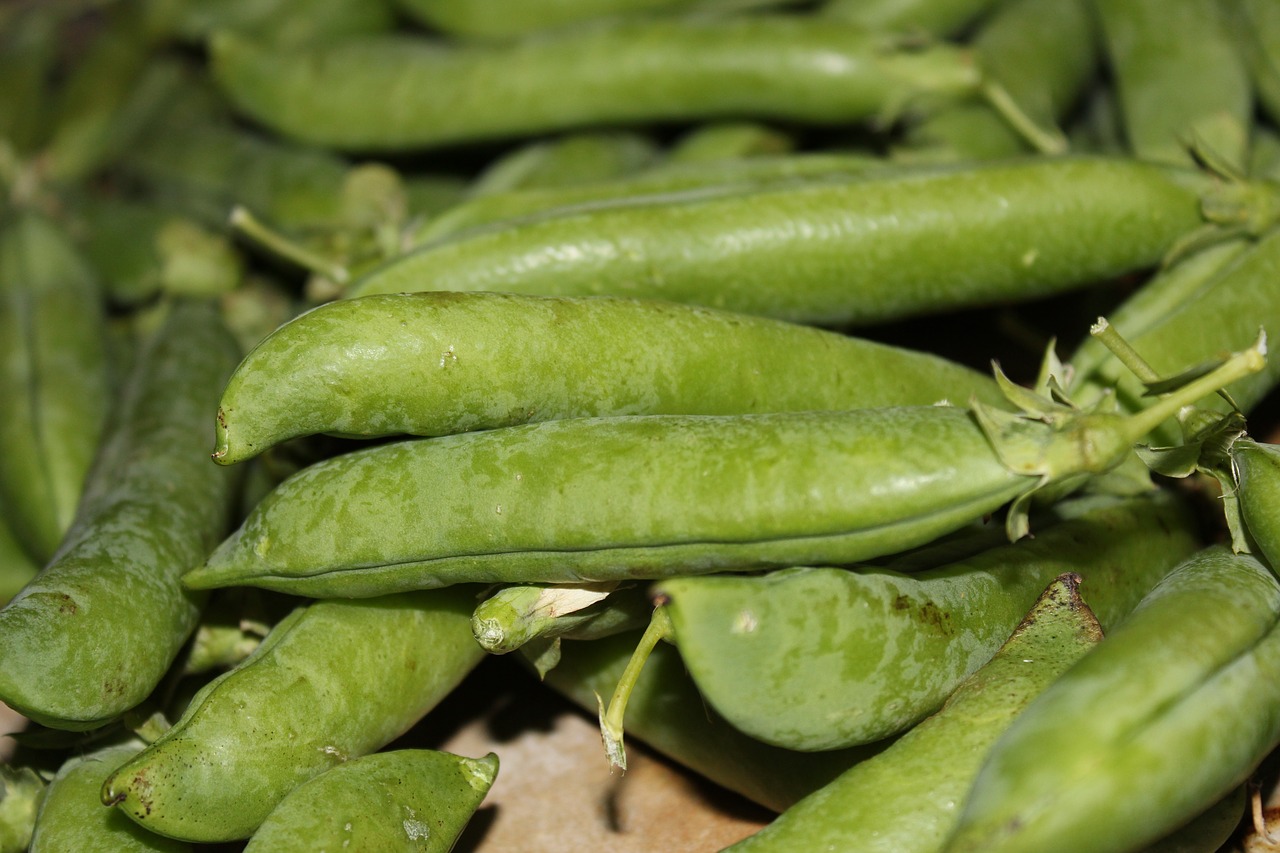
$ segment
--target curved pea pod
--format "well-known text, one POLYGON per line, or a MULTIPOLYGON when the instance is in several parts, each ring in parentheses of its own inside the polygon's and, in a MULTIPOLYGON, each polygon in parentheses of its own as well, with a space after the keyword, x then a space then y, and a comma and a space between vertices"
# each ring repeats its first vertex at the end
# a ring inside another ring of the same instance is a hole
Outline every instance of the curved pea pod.
POLYGON ((1129 160, 1094 158, 1030 158, 830 180, 817 179, 755 190, 662 197, 649 203, 581 210, 455 235, 394 259, 351 283, 348 296, 427 290, 487 290, 569 296, 607 294, 660 298, 804 322, 869 323, 969 306, 1045 296, 1157 264, 1178 238, 1204 224, 1199 196, 1210 189, 1199 174, 1129 160))
POLYGON ((778 4, 780 0, 566 0, 447 0, 397 0, 397 5, 407 14, 428 26, 459 37, 475 39, 513 39, 543 30, 582 24, 603 19, 662 14, 709 13, 778 4))
POLYGON ((764 156, 700 163, 669 160, 633 176, 571 187, 533 188, 470 198, 413 228, 405 241, 412 248, 478 227, 535 216, 562 215, 572 208, 591 206, 652 204, 661 200, 646 197, 697 190, 703 193, 743 192, 808 177, 825 176, 829 178, 862 174, 885 165, 883 161, 861 154, 803 152, 789 155, 764 156))
POLYGON ((30 853, 150 853, 181 853, 192 849, 189 844, 156 835, 142 828, 121 813, 103 808, 99 798, 99 790, 103 780, 116 765, 139 753, 142 744, 129 743, 100 749, 82 757, 74 757, 65 763, 47 789, 38 812, 30 853))
POLYGON ((65 233, 52 221, 29 211, 0 216, 0 399, 4 399, 5 415, 0 420, 0 488, 14 533, 38 562, 48 560, 70 525, 107 418, 110 395, 103 306, 96 278, 65 233))
POLYGON ((278 50, 223 33, 211 40, 212 70, 219 85, 240 112, 290 138, 343 149, 395 151, 570 130, 589 126, 752 117, 832 126, 872 119, 927 96, 939 99, 969 97, 977 92, 981 77, 963 49, 941 44, 912 51, 854 25, 809 16, 754 15, 720 19, 656 19, 570 29, 505 45, 453 45, 415 35, 356 38, 311 49, 278 50), (565 88, 564 80, 590 81, 591 85, 565 88))
POLYGON ((1280 585, 1268 569, 1252 557, 1214 546, 1199 552, 1170 573, 1106 639, 1038 697, 995 744, 971 790, 946 851, 1126 851, 1156 839, 1187 821, 1241 783, 1280 739, 1280 585))
POLYGON ((1260 557, 1273 567, 1280 566, 1280 447, 1242 438, 1232 443, 1230 450, 1231 468, 1235 481, 1239 509, 1249 537, 1258 547, 1260 557))
MULTIPOLYGON (((825 785, 852 765, 879 752, 883 744, 818 753, 803 753, 767 745, 736 730, 704 703, 673 647, 661 644, 653 650, 633 689, 627 709, 628 734, 712 781, 778 813, 825 785)), ((622 676, 636 643, 636 634, 631 633, 585 642, 563 642, 561 662, 544 677, 546 683, 592 714, 596 713, 598 696, 609 694, 622 676)))
POLYGON ((246 853, 273 853, 288 850, 378 850, 411 849, 428 853, 448 853, 489 790, 498 773, 498 757, 492 753, 476 760, 430 750, 400 750, 365 756, 334 767, 294 789, 269 815, 245 848, 246 853))
POLYGON ((1130 148, 1139 158, 1184 165, 1194 162, 1187 146, 1198 137, 1236 167, 1244 167, 1252 117, 1252 90, 1242 51, 1228 26, 1221 4, 1215 0, 1093 0, 1112 74, 1116 82, 1123 123, 1130 148))
POLYGON ((1002 397, 991 378, 934 356, 797 325, 696 307, 622 298, 559 298, 487 293, 425 293, 379 295, 326 304, 292 320, 259 344, 241 364, 225 387, 217 417, 214 459, 223 465, 243 461, 290 437, 323 432, 366 437, 397 434, 437 435, 573 417, 643 414, 717 414, 862 408, 978 399, 999 406, 1002 397))
POLYGON ((945 840, 957 817, 956 804, 962 801, 990 746, 1035 696, 1102 639, 1102 629, 1078 592, 1079 577, 1068 573, 1052 582, 992 658, 957 687, 944 706, 880 753, 852 767, 833 782, 796 804, 763 830, 728 849, 734 853, 812 850, 856 850, 865 853, 933 853, 945 840))
POLYGON ((328 769, 381 748, 409 728, 439 702, 485 655, 471 636, 469 621, 475 590, 464 587, 449 591, 408 594, 360 602, 321 602, 299 609, 277 625, 247 660, 202 688, 174 726, 136 757, 121 765, 103 784, 101 798, 148 829, 167 836, 198 842, 225 841, 249 837, 279 802, 298 785, 328 769))
POLYGON ((980 668, 1007 638, 1050 580, 1063 573, 1078 572, 1103 626, 1115 625, 1162 576, 1197 547, 1184 508, 1166 496, 1147 495, 1119 501, 1094 499, 1062 505, 1065 518, 1038 531, 1036 536, 936 569, 908 575, 872 568, 793 568, 756 577, 728 575, 671 579, 658 584, 653 593, 664 599, 681 656, 706 700, 739 729, 760 740, 793 749, 818 750, 871 742, 898 733, 937 709, 961 680, 980 668))
POLYGON ((52 561, 0 612, 0 699, 34 720, 55 728, 86 729, 105 724, 139 703, 152 692, 196 625, 201 599, 180 584, 181 573, 202 560, 228 528, 237 477, 208 463, 204 448, 214 396, 240 354, 211 303, 174 303, 166 322, 153 337, 123 391, 110 430, 95 461, 75 523, 52 561))
MULTIPOLYGON (((1268 234, 1236 255, 1208 260, 1209 272, 1198 288, 1193 280, 1183 293, 1167 300, 1155 295, 1150 306, 1134 310, 1117 329, 1160 376, 1172 376, 1212 361, 1220 354, 1257 337, 1260 328, 1267 330, 1280 329, 1280 291, 1273 286, 1280 274, 1280 232, 1268 234)), ((1142 407, 1147 388, 1114 357, 1104 357, 1095 364, 1085 364, 1076 374, 1068 389, 1073 399, 1083 403, 1114 390, 1122 408, 1131 410, 1142 407)), ((1280 362, 1273 362, 1261 371, 1226 387, 1236 406, 1246 413, 1259 404, 1280 378, 1280 362)), ((1227 402, 1208 398, 1197 404, 1208 409, 1229 410, 1227 402)), ((1178 434, 1164 426, 1157 435, 1166 444, 1174 443, 1178 434)), ((1148 298, 1140 291, 1134 301, 1148 298)))

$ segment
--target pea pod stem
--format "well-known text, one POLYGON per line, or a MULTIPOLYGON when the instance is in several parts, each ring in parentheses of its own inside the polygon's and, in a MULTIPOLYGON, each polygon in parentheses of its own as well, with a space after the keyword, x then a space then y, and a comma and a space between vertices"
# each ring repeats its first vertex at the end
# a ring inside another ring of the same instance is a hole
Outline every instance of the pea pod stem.
POLYGON ((229 225, 233 228, 282 258, 296 264, 304 269, 325 277, 339 284, 345 284, 350 278, 346 268, 320 255, 270 228, 243 206, 236 204, 229 216, 229 225))
POLYGON ((598 695, 600 723, 602 738, 610 764, 624 771, 627 765, 623 738, 624 732, 623 723, 627 704, 647 660, 659 641, 670 639, 672 632, 672 623, 663 605, 658 604, 654 609, 652 618, 615 688, 607 709, 598 695))
POLYGON ((1106 319, 1100 317, 1090 330, 1091 336, 1103 344, 1127 368, 1144 383, 1156 382, 1160 377, 1150 365, 1114 327, 1106 319))

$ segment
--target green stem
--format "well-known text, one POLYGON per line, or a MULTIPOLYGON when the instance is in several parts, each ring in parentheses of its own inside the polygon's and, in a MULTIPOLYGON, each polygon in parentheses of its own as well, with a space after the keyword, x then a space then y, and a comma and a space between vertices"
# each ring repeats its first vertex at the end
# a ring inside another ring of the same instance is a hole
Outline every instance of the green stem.
POLYGON ((597 694, 597 701, 600 707, 600 727, 607 755, 611 765, 625 771, 626 767, 625 749, 623 743, 623 723, 627 702, 649 656, 659 641, 671 637, 672 625, 663 605, 659 604, 654 609, 651 621, 641 638, 613 692, 607 710, 597 694))
POLYGON ((1140 354, 1109 323, 1105 318, 1100 317, 1090 330, 1090 334, 1106 347, 1121 363, 1141 381, 1148 384, 1159 381, 1160 376, 1140 354))
POLYGON ((1020 135, 1039 153, 1051 155, 1063 154, 1069 149, 1066 137, 1057 129, 1047 130, 1034 121, 1016 102, 1005 87, 993 80, 987 79, 981 84, 981 93, 989 105, 1020 135))
POLYGON ((345 284, 350 278, 346 268, 302 246, 267 226, 244 207, 237 205, 230 214, 229 221, 231 227, 273 253, 302 267, 307 270, 327 278, 339 284, 345 284))

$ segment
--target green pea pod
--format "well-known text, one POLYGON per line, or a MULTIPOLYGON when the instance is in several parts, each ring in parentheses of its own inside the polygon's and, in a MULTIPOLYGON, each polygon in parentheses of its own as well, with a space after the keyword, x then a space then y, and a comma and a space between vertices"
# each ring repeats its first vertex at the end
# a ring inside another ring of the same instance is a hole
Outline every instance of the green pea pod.
POLYGON ((1137 853, 1218 853, 1230 842, 1241 822, 1241 817, 1246 811, 1245 785, 1240 785, 1190 821, 1167 835, 1141 848, 1137 853))
POLYGON ((39 567, 27 553, 11 530, 3 512, 4 507, 0 506, 0 608, 7 602, 38 573, 39 567))
POLYGON ((343 149, 395 151, 570 130, 592 126, 743 117, 834 125, 872 119, 927 96, 941 99, 972 96, 979 88, 979 74, 962 49, 943 44, 906 50, 857 26, 810 16, 753 15, 721 19, 656 19, 572 29, 503 46, 453 45, 415 35, 355 38, 309 50, 280 51, 223 33, 211 41, 214 78, 241 112, 290 138, 343 149), (565 88, 565 80, 591 81, 591 85, 565 88))
POLYGON ((706 700, 741 731, 766 742, 793 749, 818 750, 871 742, 900 732, 937 709, 958 684, 992 656, 1049 581, 1065 572, 1078 572, 1103 626, 1115 625, 1166 572, 1197 547, 1183 508, 1173 501, 1149 495, 1118 501, 1093 499, 1061 506, 1065 518, 1038 529, 1035 538, 1005 545, 940 568, 909 575, 876 569, 794 568, 756 577, 729 575, 670 579, 657 586, 673 625, 673 640, 706 700))
POLYGON ((95 277, 65 233, 54 222, 29 211, 0 216, 0 398, 5 401, 5 416, 0 419, 0 488, 13 530, 33 558, 42 563, 52 555, 71 522, 108 414, 109 380, 104 343, 104 310, 95 277))
POLYGON ((190 0, 182 5, 176 24, 177 36, 190 42, 204 42, 216 31, 231 30, 256 39, 283 46, 302 45, 358 35, 387 32, 394 25, 395 19, 390 4, 384 0, 190 0))
POLYGON ((1245 59, 1259 104, 1273 121, 1280 117, 1280 8, 1266 0, 1225 0, 1223 6, 1227 11, 1232 33, 1245 59))
POLYGON ((401 750, 360 757, 327 771, 295 788, 270 814, 246 846, 246 853, 274 853, 278 851, 411 849, 425 853, 448 853, 485 796, 498 773, 498 758, 493 752, 477 760, 429 750, 401 750))
POLYGON ((150 853, 179 853, 193 849, 188 844, 159 836, 144 829, 120 813, 103 808, 99 800, 99 790, 103 780, 115 766, 138 753, 142 744, 125 744, 106 747, 82 757, 74 757, 65 763, 47 789, 38 813, 29 853, 150 853))
POLYGON ((1240 784, 1280 739, 1280 582, 1254 558, 1215 545, 1186 560, 1153 590, 1126 621, 1034 701, 993 747, 969 794, 946 851, 1117 851, 1131 850, 1173 830, 1240 784))
POLYGON ((290 437, 323 432, 366 437, 396 434, 436 435, 571 417, 637 414, 724 414, 931 404, 942 400, 1002 403, 999 390, 991 378, 936 357, 801 326, 695 307, 620 298, 557 298, 486 293, 464 294, 431 292, 374 296, 326 304, 291 321, 263 340, 239 366, 224 390, 216 425, 215 460, 224 465, 245 460, 290 437))
POLYGON ((27 853, 33 831, 37 811, 47 785, 35 770, 6 763, 0 765, 0 853, 27 853))
POLYGON ((1232 443, 1230 450, 1231 466, 1236 484, 1236 493, 1241 514, 1250 539, 1258 546, 1258 556, 1273 567, 1280 566, 1280 526, 1277 522, 1277 513, 1280 508, 1280 447, 1243 438, 1232 443))
POLYGON ((1239 169, 1247 162, 1247 143, 1252 121, 1252 90, 1242 51, 1231 33, 1219 0, 1094 0, 1111 71, 1116 83, 1123 121, 1130 148, 1140 158, 1185 166, 1193 161, 1188 145, 1198 138, 1239 169))
POLYGON ((608 294, 661 298, 804 322, 867 323, 1001 301, 1033 299, 1155 265, 1181 236, 1203 225, 1200 194, 1209 190, 1202 175, 1122 159, 1034 158, 1012 161, 896 172, 884 176, 806 181, 755 190, 659 197, 643 204, 587 209, 459 234, 396 258, 352 283, 348 296, 429 290, 489 290, 566 296, 608 294))
POLYGON ((826 0, 822 7, 822 14, 856 23, 874 31, 922 34, 941 37, 956 35, 998 5, 998 0, 826 0))
POLYGON ((152 692, 196 625, 201 598, 184 589, 178 579, 185 569, 200 562, 229 525, 237 478, 209 464, 203 447, 214 395, 240 353, 210 303, 177 303, 139 361, 112 419, 113 423, 94 464, 75 523, 52 561, 0 613, 0 699, 34 720, 55 728, 88 729, 104 724, 138 704, 152 692))
POLYGON ((556 139, 533 142, 495 161, 478 176, 469 189, 469 195, 477 197, 527 188, 571 186, 622 177, 642 169, 657 157, 657 147, 653 141, 637 133, 615 132, 585 132, 556 139))
POLYGON ((781 0, 513 0, 397 0, 398 6, 407 14, 428 26, 456 36, 477 39, 511 39, 539 31, 612 18, 647 15, 731 11, 759 6, 777 5, 781 0))
MULTIPOLYGON (((1280 276, 1280 232, 1270 233, 1237 255, 1225 249, 1220 257, 1206 257, 1207 277, 1198 287, 1193 279, 1182 293, 1175 283, 1171 300, 1155 295, 1150 306, 1125 311, 1132 319, 1135 330, 1131 332, 1127 324, 1116 327, 1160 376, 1172 376, 1208 363, 1241 342, 1256 338, 1259 329, 1280 329, 1280 291, 1272 285, 1280 276)), ((1142 407, 1147 387, 1114 357, 1107 356, 1094 366, 1083 365, 1068 388, 1073 398, 1083 403, 1100 397, 1114 389, 1122 407, 1131 410, 1142 407)), ((1280 379, 1280 361, 1258 373, 1227 387, 1234 404, 1246 413, 1258 405, 1280 379)), ((1158 442, 1176 444, 1178 432, 1165 426, 1157 434, 1158 442)), ((1225 411, 1230 407, 1223 400, 1206 399, 1199 405, 1225 411)), ((1141 293, 1133 299, 1146 301, 1141 293)))
POLYGON ((955 805, 963 799, 989 747, 1035 696, 1102 639, 1102 629, 1079 594, 1080 577, 1066 573, 1051 583, 992 658, 958 686, 943 707, 877 755, 852 767, 836 780, 798 803, 762 831, 727 849, 736 853, 813 850, 856 850, 865 853, 933 853, 945 840, 957 816, 955 805))
POLYGON ((805 152, 799 154, 751 157, 742 159, 695 163, 670 160, 631 177, 570 187, 527 189, 469 199, 414 228, 407 239, 408 246, 415 247, 477 227, 503 222, 514 225, 520 219, 533 216, 562 215, 574 208, 584 211, 589 207, 613 205, 631 206, 653 204, 659 200, 652 196, 696 190, 707 193, 745 192, 806 177, 826 176, 832 178, 862 174, 884 165, 881 161, 863 154, 829 154, 805 152))
POLYGON ((48 107, 50 73, 55 63, 62 13, 51 6, 38 7, 10 7, 9 16, 0 25, 0 139, 8 142, 19 157, 32 155, 45 139, 50 118, 48 107))
POLYGON ((146 828, 164 835, 202 843, 248 838, 292 789, 329 768, 379 749, 403 733, 440 701, 485 655, 471 636, 469 620, 476 590, 461 588, 445 592, 409 594, 359 602, 321 602, 299 609, 276 626, 248 660, 203 687, 174 726, 147 749, 112 773, 102 787, 102 802, 118 808, 146 828))
MULTIPOLYGON (((628 705, 627 732, 673 760, 716 783, 778 813, 825 785, 853 764, 881 751, 883 744, 819 753, 803 753, 769 746, 736 730, 704 703, 672 646, 660 645, 655 648, 635 684, 628 705)), ((636 634, 623 634, 587 642, 564 642, 560 664, 546 675, 544 682, 595 715, 598 696, 609 694, 621 678, 636 643, 636 634)))

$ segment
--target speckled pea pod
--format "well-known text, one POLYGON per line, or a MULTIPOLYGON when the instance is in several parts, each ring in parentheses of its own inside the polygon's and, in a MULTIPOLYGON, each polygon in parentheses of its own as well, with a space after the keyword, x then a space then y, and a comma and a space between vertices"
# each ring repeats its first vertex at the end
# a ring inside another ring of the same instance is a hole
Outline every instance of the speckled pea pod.
POLYGON ((794 749, 821 750, 874 741, 898 733, 937 709, 960 681, 986 662, 1009 635, 1050 580, 1062 573, 1078 572, 1103 626, 1115 625, 1165 573, 1197 547, 1184 508, 1166 496, 1063 504, 1066 516, 1055 524, 1040 523, 1036 537, 999 547, 947 566, 910 575, 876 569, 794 568, 755 577, 730 575, 669 579, 654 589, 665 601, 681 656, 706 700, 734 725, 759 740, 794 749))
POLYGON ((121 813, 103 808, 99 796, 100 785, 115 766, 138 753, 142 743, 105 747, 84 756, 73 757, 65 763, 47 789, 37 815, 30 853, 179 853, 192 850, 190 844, 157 835, 139 826, 121 813))
MULTIPOLYGON (((1280 276, 1280 232, 1274 232, 1235 255, 1230 249, 1209 250, 1222 254, 1203 256, 1205 279, 1197 288, 1195 280, 1183 281, 1188 287, 1180 294, 1181 285, 1174 285, 1174 299, 1140 293, 1133 300, 1152 303, 1123 312, 1127 323, 1116 328, 1160 376, 1173 376, 1216 358, 1220 354, 1257 337, 1260 328, 1274 334, 1280 327, 1280 289, 1273 285, 1280 276), (1130 315, 1135 325, 1132 331, 1127 324, 1130 315)), ((1122 407, 1131 410, 1142 406, 1146 387, 1113 357, 1089 357, 1076 373, 1068 390, 1077 402, 1087 402, 1114 388, 1122 407)), ((1261 372, 1232 384, 1227 390, 1237 405, 1246 413, 1258 405, 1280 379, 1280 360, 1274 361, 1261 372)), ((1172 444, 1178 440, 1179 432, 1166 426, 1156 436, 1157 443, 1172 444)), ((1197 405, 1225 410, 1227 403, 1208 397, 1197 405)), ((1189 263, 1202 263, 1193 257, 1189 263)))
POLYGON ((1187 144, 1200 137, 1228 161, 1243 169, 1252 119, 1252 92, 1243 54, 1229 28, 1218 0, 1091 0, 1098 16, 1110 69, 1116 83, 1123 122, 1130 149, 1141 159, 1184 165, 1194 162, 1187 144))
POLYGON ((66 234, 52 221, 32 212, 11 212, 0 217, 0 399, 4 400, 5 415, 0 420, 0 486, 11 527, 31 555, 41 564, 51 556, 72 520, 108 414, 109 378, 106 354, 104 309, 96 278, 66 234))
POLYGON ((358 150, 404 150, 577 129, 591 126, 751 117, 833 126, 876 118, 926 95, 942 99, 971 96, 980 84, 980 74, 962 49, 943 44, 906 50, 855 25, 804 16, 753 15, 722 19, 655 19, 573 29, 503 45, 451 45, 417 35, 355 38, 307 50, 273 50, 224 33, 212 41, 212 70, 218 83, 241 112, 286 136, 315 144, 358 150), (581 81, 566 89, 565 80, 581 81))
POLYGON ((1003 400, 990 377, 933 356, 798 325, 696 307, 620 298, 557 298, 488 293, 425 292, 374 296, 326 304, 292 320, 259 344, 241 364, 225 387, 217 416, 215 460, 225 465, 245 460, 290 437, 325 432, 367 437, 396 434, 437 435, 571 417, 642 414, 716 414, 862 408, 889 405, 927 405, 947 399, 960 404, 975 398, 998 406, 1003 400))
POLYGON ((1252 557, 1215 546, 1199 552, 1170 573, 1108 638, 1039 696, 995 744, 975 782, 946 851, 1095 851, 1105 853, 1131 850, 1174 829, 1240 784, 1280 738, 1280 584, 1266 567, 1252 557))
POLYGON ((766 828, 728 849, 734 853, 765 853, 769 851, 857 850, 861 853, 934 853, 945 839, 956 821, 958 803, 962 802, 987 750, 1029 702, 1058 676, 1102 639, 1102 628, 1079 594, 1080 577, 1066 574, 1050 584, 1027 615, 989 661, 959 685, 942 708, 874 757, 855 765, 831 783, 795 805, 766 828))
MULTIPOLYGON (((818 753, 803 753, 769 746, 736 730, 704 703, 673 647, 661 644, 653 650, 633 689, 627 709, 627 733, 689 769, 778 813, 832 780, 855 763, 878 753, 884 744, 818 753)), ((637 634, 623 634, 587 642, 564 642, 560 663, 545 676, 546 683, 592 714, 597 712, 597 696, 608 696, 621 677, 636 644, 637 634)))
POLYGON ((805 181, 751 191, 661 198, 650 203, 583 210, 463 234, 423 246, 372 271, 351 284, 349 296, 424 290, 488 290, 565 296, 607 294, 660 298, 804 322, 867 323, 958 308, 1045 296, 1157 264, 1178 238, 1203 224, 1200 195, 1211 186, 1199 174, 1121 159, 1081 158, 1036 158, 959 167, 912 170, 871 177, 805 181))
POLYGON ((95 460, 75 522, 52 561, 0 613, 0 699, 34 720, 56 728, 87 729, 102 725, 138 704, 152 692, 196 625, 201 599, 180 584, 181 572, 199 563, 228 528, 237 477, 208 463, 204 448, 214 396, 240 354, 211 303, 175 303, 167 320, 142 354, 112 416, 112 425, 95 460))
POLYGON ((102 787, 102 801, 123 811, 146 828, 167 836, 194 841, 224 841, 249 837, 273 809, 293 788, 322 772, 355 757, 375 751, 403 733, 441 700, 485 655, 472 638, 469 618, 476 590, 462 587, 449 591, 409 594, 359 602, 321 602, 299 609, 277 625, 249 659, 203 688, 171 730, 112 774, 102 787))
POLYGON ((358 597, 465 582, 556 582, 645 578, 732 568, 851 561, 919 545, 994 510, 1038 483, 1005 467, 968 411, 952 407, 912 407, 841 412, 713 416, 660 415, 562 420, 389 444, 348 453, 308 467, 284 482, 252 512, 241 529, 184 579, 194 588, 247 584, 320 597, 358 597))
POLYGON ((497 777, 499 761, 493 752, 477 760, 430 750, 399 750, 360 757, 331 769, 295 788, 270 814, 245 848, 245 853, 275 853, 279 851, 412 850, 427 853, 448 853, 497 777))
POLYGON ((886 164, 863 154, 829 154, 805 152, 792 155, 762 156, 704 163, 667 161, 633 177, 578 186, 522 190, 469 199, 414 228, 407 240, 408 246, 415 247, 470 229, 502 222, 513 224, 524 217, 562 215, 571 209, 615 205, 649 205, 662 201, 653 196, 698 191, 704 194, 723 194, 750 191, 807 177, 825 176, 829 178, 860 175, 886 164))
POLYGON ((512 39, 542 30, 582 24, 603 19, 661 14, 704 13, 734 10, 779 3, 779 0, 513 0, 397 0, 397 5, 407 14, 430 27, 464 38, 485 39, 512 39))

